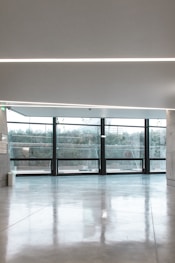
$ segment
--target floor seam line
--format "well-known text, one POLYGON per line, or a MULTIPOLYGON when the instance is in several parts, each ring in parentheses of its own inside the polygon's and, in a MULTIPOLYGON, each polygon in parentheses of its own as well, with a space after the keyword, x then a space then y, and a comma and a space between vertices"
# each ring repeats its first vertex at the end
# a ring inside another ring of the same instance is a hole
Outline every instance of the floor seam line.
POLYGON ((25 220, 26 218, 31 216, 41 211, 42 210, 46 209, 44 208, 42 208, 34 212, 29 215, 24 217, 16 222, 0 230, 0 233, 7 230, 8 229, 9 229, 21 222, 25 220))
POLYGON ((155 247, 156 259, 157 263, 159 263, 159 259, 158 252, 157 243, 155 229, 154 223, 154 219, 153 215, 152 204, 151 207, 151 216, 153 228, 153 233, 155 245, 155 247))

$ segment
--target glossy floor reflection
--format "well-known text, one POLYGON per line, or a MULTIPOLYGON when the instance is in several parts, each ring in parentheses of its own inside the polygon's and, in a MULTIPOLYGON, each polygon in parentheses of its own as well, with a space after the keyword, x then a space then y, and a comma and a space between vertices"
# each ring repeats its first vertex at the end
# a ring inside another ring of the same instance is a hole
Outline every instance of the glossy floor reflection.
POLYGON ((17 177, 16 184, 13 188, 8 187, 0 189, 0 262, 4 263, 8 262, 13 263, 41 263, 39 262, 48 263, 121 263, 175 263, 175 188, 166 186, 166 182, 165 175, 135 175, 85 176, 49 177, 45 176, 27 177, 17 177))

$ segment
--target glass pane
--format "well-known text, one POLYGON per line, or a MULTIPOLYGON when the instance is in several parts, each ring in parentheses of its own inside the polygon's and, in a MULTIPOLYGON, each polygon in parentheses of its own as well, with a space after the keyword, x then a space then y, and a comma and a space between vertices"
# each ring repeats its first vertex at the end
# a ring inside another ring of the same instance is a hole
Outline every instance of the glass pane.
POLYGON ((150 160, 150 171, 153 172, 165 172, 166 170, 166 160, 150 160))
POLYGON ((107 118, 105 121, 106 125, 118 125, 123 126, 121 125, 128 126, 144 126, 144 119, 124 119, 116 118, 118 119, 112 118, 107 118))
POLYGON ((158 126, 165 127, 166 127, 166 119, 150 119, 149 122, 150 127, 151 126, 155 126, 160 127, 158 126))
POLYGON ((16 123, 18 124, 8 123, 9 145, 10 158, 48 158, 52 157, 52 127, 51 125, 33 124, 24 124, 16 123))
POLYGON ((142 172, 142 161, 140 160, 107 160, 106 165, 107 173, 112 173, 129 172, 142 172))
POLYGON ((53 121, 51 117, 30 117, 24 116, 21 114, 15 112, 11 110, 7 110, 7 121, 10 122, 19 122, 36 123, 45 123, 52 124, 53 121))
POLYGON ((29 122, 32 123, 42 123, 45 124, 43 123, 52 124, 53 123, 53 119, 50 117, 29 117, 29 122))
POLYGON ((97 126, 89 126, 69 125, 58 125, 57 128, 57 157, 60 158, 98 158, 99 156, 99 137, 100 139, 99 133, 100 128, 97 126))
POLYGON ((57 123, 62 124, 77 124, 92 125, 100 125, 100 118, 70 118, 58 117, 57 119, 57 123))
POLYGON ((149 136, 150 144, 150 158, 166 158, 166 128, 155 128, 151 127, 150 130, 150 138, 149 136))
POLYGON ((131 127, 111 126, 106 126, 105 135, 106 133, 106 158, 144 158, 144 128, 131 127))
POLYGON ((50 174, 51 172, 51 160, 20 160, 14 160, 16 161, 11 161, 11 169, 15 171, 17 175, 18 174, 50 174))
POLYGON ((10 122, 29 122, 29 117, 24 116, 11 110, 7 110, 7 121, 10 122))
POLYGON ((97 173, 99 172, 98 161, 92 160, 71 160, 67 161, 62 160, 58 161, 58 173, 66 173, 64 174, 73 173, 97 173))

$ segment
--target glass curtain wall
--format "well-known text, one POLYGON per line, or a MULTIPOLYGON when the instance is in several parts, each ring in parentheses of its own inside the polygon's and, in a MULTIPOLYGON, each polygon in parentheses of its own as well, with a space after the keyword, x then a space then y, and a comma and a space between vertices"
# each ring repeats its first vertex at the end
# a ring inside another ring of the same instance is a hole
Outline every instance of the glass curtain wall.
POLYGON ((39 174, 37 173, 46 174, 51 174, 52 160, 52 118, 31 118, 25 117, 11 111, 8 115, 8 124, 9 146, 9 152, 11 160, 11 169, 16 170, 18 174, 39 174))
POLYGON ((166 170, 166 120, 162 120, 152 119, 150 120, 149 121, 149 144, 150 164, 150 172, 165 172, 166 170))
POLYGON ((106 153, 105 152, 106 158, 106 167, 107 173, 138 172, 143 172, 144 158, 144 119, 106 119, 105 131, 106 139, 105 145, 106 153))
POLYGON ((100 119, 92 118, 94 119, 82 118, 57 118, 57 147, 58 173, 65 174, 70 174, 74 173, 78 174, 85 173, 99 173, 99 164, 100 142, 100 119))
POLYGON ((108 174, 113 173, 140 173, 144 172, 145 162, 149 164, 151 173, 158 172, 166 172, 166 120, 149 120, 149 156, 145 159, 145 119, 130 119, 106 118, 102 123, 100 118, 56 118, 56 135, 53 139, 53 118, 32 118, 26 117, 11 111, 7 111, 9 140, 9 151, 11 163, 11 169, 16 169, 18 174, 52 174, 53 167, 56 163, 56 174, 96 174, 102 172, 102 163, 104 162, 103 172, 108 174), (57 156, 53 156, 53 149, 57 156))

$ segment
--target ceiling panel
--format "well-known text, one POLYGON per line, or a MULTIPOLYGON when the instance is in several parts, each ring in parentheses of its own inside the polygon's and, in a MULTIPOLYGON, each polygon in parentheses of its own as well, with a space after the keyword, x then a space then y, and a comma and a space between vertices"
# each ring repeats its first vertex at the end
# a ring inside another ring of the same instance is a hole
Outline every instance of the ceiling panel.
POLYGON ((37 102, 41 102, 73 104, 103 105, 129 107, 164 108, 175 109, 175 62, 159 62, 150 63, 146 63, 59 63, 24 63, 0 64, 0 76, 1 100, 37 102))
POLYGON ((100 109, 86 108, 88 109, 76 108, 65 108, 33 107, 11 107, 11 110, 13 110, 23 115, 33 117, 83 117, 92 118, 97 117, 102 118, 132 118, 143 119, 147 118, 152 119, 166 119, 166 111, 164 110, 160 110, 138 109, 103 109, 105 108, 100 109))
POLYGON ((0 33, 1 39, 0 58, 53 57, 136 57, 170 57, 175 56, 175 37, 174 30, 175 18, 174 14, 175 6, 175 1, 169 0, 109 0, 63 0, 49 0, 32 0, 28 1, 20 0, 13 1, 9 0, 2 0, 0 11, 0 33))

